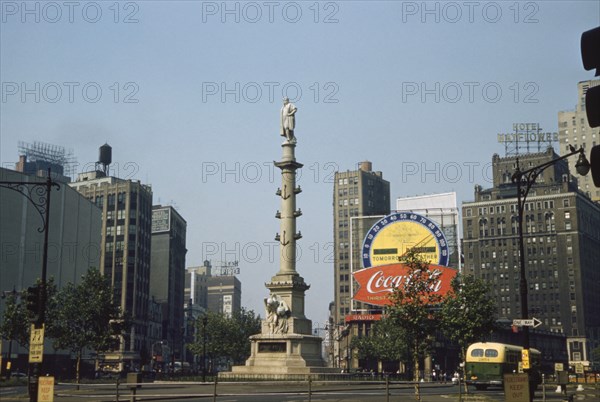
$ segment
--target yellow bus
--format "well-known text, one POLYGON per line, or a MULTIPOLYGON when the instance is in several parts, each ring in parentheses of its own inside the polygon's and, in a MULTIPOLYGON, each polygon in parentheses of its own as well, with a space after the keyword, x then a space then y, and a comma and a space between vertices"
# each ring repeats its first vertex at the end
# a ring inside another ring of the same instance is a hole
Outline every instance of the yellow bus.
MULTIPOLYGON (((485 389, 489 386, 503 386, 503 380, 504 374, 519 372, 522 359, 522 351, 523 347, 519 346, 492 342, 481 342, 472 344, 468 347, 465 365, 465 380, 468 385, 474 385, 478 390, 485 389)), ((536 349, 530 349, 530 378, 531 386, 536 387, 541 383, 540 367, 541 359, 541 353, 536 349)))

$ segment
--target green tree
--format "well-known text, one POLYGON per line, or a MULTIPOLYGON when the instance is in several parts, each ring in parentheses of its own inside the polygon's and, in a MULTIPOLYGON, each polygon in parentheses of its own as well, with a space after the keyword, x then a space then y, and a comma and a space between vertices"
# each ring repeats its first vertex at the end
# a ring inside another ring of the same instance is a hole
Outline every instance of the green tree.
POLYGON ((356 350, 359 359, 375 359, 379 360, 378 351, 376 347, 376 341, 373 335, 365 336, 359 336, 353 337, 350 343, 350 347, 352 350, 356 350))
POLYGON ((53 342, 55 348, 68 350, 76 354, 76 379, 78 384, 80 380, 80 367, 82 355, 85 348, 89 348, 98 352, 105 351, 117 346, 119 342, 118 336, 124 330, 127 322, 120 309, 113 299, 113 290, 109 281, 95 268, 90 268, 78 286, 70 283, 58 292, 53 300, 54 306, 47 331, 53 342))
POLYGON ((204 350, 204 342, 206 342, 206 357, 214 362, 219 361, 224 361, 235 364, 243 364, 250 354, 250 342, 249 337, 260 332, 261 320, 252 310, 248 311, 243 309, 229 317, 222 313, 208 312, 203 317, 199 317, 196 322, 196 333, 198 334, 194 342, 188 344, 189 349, 194 353, 198 355, 202 355, 204 350), (206 327, 204 331, 203 318, 206 318, 206 327))
POLYGON ((28 347, 29 341, 30 322, 28 316, 28 312, 24 304, 19 299, 20 296, 18 292, 11 292, 5 296, 5 303, 6 303, 3 316, 0 325, 0 338, 7 340, 13 340, 23 347, 28 347))
POLYGON ((234 364, 244 364, 247 359, 250 355, 250 348, 251 343, 249 337, 261 332, 261 318, 255 314, 253 310, 248 311, 242 308, 239 312, 233 313, 232 317, 233 321, 232 335, 237 337, 236 342, 233 342, 230 347, 229 352, 230 357, 234 364))
POLYGON ((381 362, 387 361, 389 362, 396 361, 401 362, 407 358, 407 346, 402 333, 402 329, 396 325, 396 322, 385 315, 380 321, 376 321, 371 328, 370 333, 366 336, 353 337, 350 345, 352 349, 357 351, 359 359, 376 359, 379 367, 381 362))
POLYGON ((471 275, 457 276, 452 281, 452 287, 443 300, 440 315, 442 332, 451 340, 458 344, 461 352, 461 358, 464 362, 466 350, 471 343, 484 340, 486 336, 490 334, 495 327, 496 307, 494 300, 490 296, 490 286, 482 280, 471 275))
POLYGON ((441 302, 441 296, 434 291, 435 287, 439 279, 439 271, 429 271, 429 264, 413 251, 409 251, 402 257, 401 261, 408 269, 405 281, 394 289, 390 297, 391 304, 388 308, 389 317, 401 331, 407 347, 414 370, 415 392, 416 400, 420 400, 420 392, 418 384, 420 377, 420 370, 419 363, 429 351, 438 323, 438 309, 434 308, 441 302))

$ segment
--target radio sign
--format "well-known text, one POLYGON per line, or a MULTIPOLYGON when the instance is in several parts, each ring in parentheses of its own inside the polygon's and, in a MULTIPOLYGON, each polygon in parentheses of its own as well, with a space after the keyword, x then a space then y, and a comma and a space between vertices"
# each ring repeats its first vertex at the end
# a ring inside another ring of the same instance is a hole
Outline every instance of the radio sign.
POLYGON ((345 322, 347 323, 351 322, 364 321, 376 321, 381 320, 382 316, 382 314, 353 314, 345 316, 345 322))

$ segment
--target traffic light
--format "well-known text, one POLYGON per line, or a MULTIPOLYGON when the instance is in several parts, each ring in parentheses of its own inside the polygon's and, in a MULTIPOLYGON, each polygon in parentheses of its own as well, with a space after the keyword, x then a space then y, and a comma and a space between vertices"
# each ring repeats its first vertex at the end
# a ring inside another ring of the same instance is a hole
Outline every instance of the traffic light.
POLYGON ((37 284, 36 286, 28 287, 26 295, 26 309, 31 315, 36 316, 39 314, 39 308, 40 288, 37 284))
MULTIPOLYGON (((584 32, 581 38, 581 50, 583 65, 586 70, 596 69, 595 76, 600 76, 600 27, 584 32)), ((585 101, 586 113, 589 125, 593 128, 600 126, 600 85, 588 89, 585 96, 585 101)), ((592 178, 595 186, 600 188, 600 144, 591 149, 590 161, 592 178)))
MULTIPOLYGON (((586 70, 596 69, 595 75, 600 76, 600 27, 597 28, 584 32, 581 37, 581 50, 583 65, 586 70)), ((600 126, 600 86, 596 86, 588 89, 585 98, 587 116, 590 127, 596 127, 600 126)))
POLYGON ((592 147, 590 157, 591 172, 593 181, 596 187, 600 187, 600 145, 595 145, 597 146, 592 147))

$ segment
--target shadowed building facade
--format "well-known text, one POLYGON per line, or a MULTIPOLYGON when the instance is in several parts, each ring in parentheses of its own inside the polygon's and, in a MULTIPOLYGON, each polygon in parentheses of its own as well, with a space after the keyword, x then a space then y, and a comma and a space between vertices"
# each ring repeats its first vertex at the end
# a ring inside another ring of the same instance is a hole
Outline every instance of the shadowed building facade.
POLYGON ((171 206, 154 205, 152 213, 152 234, 150 280, 150 294, 161 307, 162 313, 162 340, 167 342, 174 354, 175 360, 180 360, 180 355, 182 350, 184 326, 184 300, 185 278, 186 238, 187 223, 183 217, 171 206))
MULTIPOLYGON (((59 290, 69 283, 79 283, 90 267, 100 268, 102 213, 100 208, 64 183, 60 183, 60 189, 52 187, 50 201, 48 240, 47 278, 53 280, 59 290)), ((41 276, 43 256, 44 233, 38 230, 43 227, 43 221, 37 209, 22 193, 0 186, 0 294, 3 298, 14 291, 18 293, 34 285, 41 276)), ((44 369, 53 375, 71 375, 70 353, 66 351, 56 351, 51 347, 52 341, 48 339, 45 345, 44 369)), ((10 353, 14 357, 11 359, 12 370, 25 372, 27 367, 28 353, 27 349, 18 347, 17 342, 13 340, 1 340, 3 353, 2 374, 5 374, 7 358, 10 353)), ((0 168, 0 181, 44 183, 46 178, 32 176, 8 169, 0 168)), ((0 317, 4 316, 5 300, 0 300, 0 317)))
MULTIPOLYGON (((600 206, 578 190, 576 179, 570 175, 567 162, 563 160, 545 170, 532 187, 525 204, 523 220, 523 230, 525 245, 525 266, 528 289, 529 316, 542 320, 542 326, 531 331, 532 347, 536 347, 536 332, 563 334, 567 339, 568 344, 577 343, 579 361, 589 360, 589 355, 585 351, 598 346, 600 339, 600 271, 597 266, 600 259, 600 206)), ((520 275, 517 197, 517 186, 510 180, 516 168, 516 156, 504 157, 493 155, 493 187, 488 189, 475 186, 474 202, 464 202, 462 207, 464 267, 465 274, 473 274, 491 284, 491 292, 497 303, 499 320, 508 322, 521 317, 519 282, 520 275)), ((550 147, 546 152, 519 155, 519 162, 523 170, 559 158, 550 147)))

